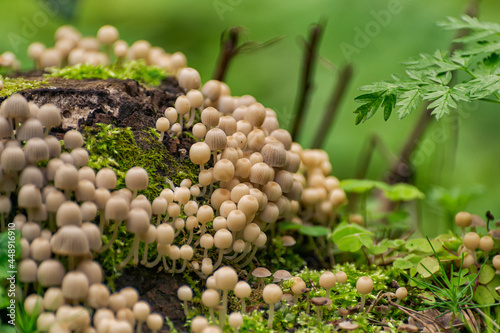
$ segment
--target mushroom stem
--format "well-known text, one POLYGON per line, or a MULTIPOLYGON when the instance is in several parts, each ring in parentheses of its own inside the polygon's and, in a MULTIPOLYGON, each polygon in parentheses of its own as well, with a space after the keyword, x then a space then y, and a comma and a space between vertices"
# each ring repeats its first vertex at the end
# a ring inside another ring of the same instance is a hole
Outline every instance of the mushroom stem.
POLYGON ((309 316, 310 312, 311 303, 310 300, 310 292, 306 292, 306 296, 307 308, 307 312, 306 312, 309 316))
POLYGON ((228 298, 228 290, 223 290, 222 299, 223 301, 222 308, 219 312, 219 324, 222 329, 225 326, 226 320, 225 316, 226 317, 228 298))
POLYGON ((166 132, 162 131, 161 130, 160 135, 159 141, 162 142, 164 138, 165 133, 166 132))
POLYGON ((196 110, 197 109, 191 108, 190 112, 190 116, 189 120, 186 125, 186 128, 189 128, 193 126, 195 120, 196 110))
POLYGON ((103 234, 104 230, 105 225, 106 227, 106 222, 105 215, 104 211, 101 211, 100 214, 100 222, 99 226, 101 234, 103 234))
POLYGON ((161 225, 162 217, 159 213, 159 215, 157 215, 157 220, 156 225, 158 226, 160 223, 161 225))
POLYGON ((329 289, 326 289, 326 298, 330 298, 330 294, 331 288, 327 288, 329 289))
POLYGON ((214 307, 209 307, 210 319, 211 317, 212 324, 216 324, 216 320, 214 312, 214 307))
POLYGON ((245 298, 242 298, 241 301, 241 312, 244 314, 246 314, 246 303, 245 298))
POLYGON ((138 257, 138 251, 140 243, 140 239, 137 233, 134 237, 133 243, 131 248, 126 258, 117 266, 117 270, 119 271, 123 269, 128 263, 132 258, 133 255, 134 259, 133 261, 134 265, 137 265, 138 257))
POLYGON ((149 268, 150 268, 154 267, 159 263, 162 258, 162 257, 166 257, 164 256, 162 256, 158 254, 156 258, 153 262, 148 262, 144 265, 149 268))
POLYGON ((366 300, 366 296, 365 294, 361 294, 361 299, 360 308, 363 309, 365 305, 366 300))
POLYGON ((246 266, 251 263, 258 249, 257 245, 256 247, 255 245, 250 255, 246 261, 242 264, 241 264, 240 268, 242 268, 246 266))
POLYGON ((185 270, 187 266, 187 262, 189 261, 185 260, 184 259, 183 264, 180 270, 177 270, 177 273, 181 273, 185 270))
POLYGON ((209 186, 203 186, 203 188, 200 194, 200 197, 202 197, 206 194, 207 188, 209 186))
POLYGON ((176 271, 176 259, 174 259, 172 264, 172 268, 168 271, 171 273, 175 273, 176 271))
POLYGON ((145 243, 144 247, 143 256, 143 257, 140 263, 143 265, 145 265, 147 262, 148 256, 149 244, 145 243))
POLYGON ((166 257, 164 256, 162 256, 162 263, 165 271, 168 271, 169 269, 168 265, 166 261, 166 257))
POLYGON ((189 315, 188 308, 188 304, 186 300, 183 301, 184 305, 184 313, 186 317, 186 319, 189 315))
POLYGON ((233 262, 236 263, 237 263, 244 259, 245 258, 249 251, 245 249, 240 256, 239 255, 236 259, 235 258, 233 262))
POLYGON ((180 133, 182 133, 183 127, 183 115, 179 114, 179 122, 181 130, 180 133))
POLYGON ((189 243, 190 245, 193 239, 193 235, 194 235, 193 229, 191 229, 189 235, 188 241, 185 243, 189 245, 189 243))
POLYGON ((318 322, 321 322, 322 318, 322 311, 323 307, 321 306, 317 306, 316 309, 317 314, 318 322))
POLYGON ((139 321, 137 322, 136 333, 141 333, 142 331, 142 327, 144 323, 145 322, 139 321))
POLYGON ((111 239, 96 252, 101 253, 108 249, 114 243, 117 238, 119 230, 119 227, 122 221, 115 221, 115 224, 113 229, 113 233, 111 239))
POLYGON ((270 329, 272 329, 273 325, 274 309, 274 304, 270 304, 269 309, 269 313, 268 324, 267 328, 270 329))
POLYGON ((222 263, 223 253, 224 249, 220 248, 219 250, 218 259, 214 266, 213 267, 214 272, 220 265, 222 263))

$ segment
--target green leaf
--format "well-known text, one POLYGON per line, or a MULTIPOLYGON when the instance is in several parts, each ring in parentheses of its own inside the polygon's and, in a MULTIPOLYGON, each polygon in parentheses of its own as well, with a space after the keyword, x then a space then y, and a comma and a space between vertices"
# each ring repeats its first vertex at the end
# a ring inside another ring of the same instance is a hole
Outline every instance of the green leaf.
POLYGON ((402 94, 399 98, 399 102, 397 104, 399 107, 398 111, 397 111, 399 115, 399 119, 401 119, 405 117, 411 113, 412 111, 416 109, 420 101, 420 93, 418 89, 412 89, 414 90, 407 91, 402 94))
POLYGON ((480 285, 476 288, 473 298, 474 301, 480 305, 491 305, 495 303, 495 299, 488 289, 484 286, 480 285))
POLYGON ((357 100, 362 101, 367 103, 359 107, 353 112, 357 114, 356 118, 355 123, 357 125, 363 121, 363 122, 372 117, 376 112, 379 108, 383 101, 386 92, 373 93, 361 95, 356 98, 357 100))
POLYGON ((495 275, 495 270, 492 266, 485 264, 482 268, 480 273, 478 277, 478 282, 481 284, 485 285, 492 281, 496 274, 495 275))
POLYGON ((382 106, 384 109, 384 120, 387 121, 396 105, 397 98, 396 94, 390 93, 392 94, 387 94, 383 101, 382 106))
POLYGON ((492 281, 490 281, 486 287, 488 287, 487 288, 497 301, 500 301, 500 295, 497 293, 496 288, 500 286, 500 275, 495 275, 495 276, 492 281))
POLYGON ((389 189, 384 191, 387 198, 393 201, 410 201, 418 199, 422 199, 426 197, 419 189, 414 186, 409 184, 403 183, 399 183, 390 187, 389 189))
POLYGON ((420 275, 425 278, 427 278, 434 274, 440 270, 440 266, 438 260, 432 257, 426 257, 421 260, 417 266, 417 270, 420 275))
POLYGON ((405 270, 410 269, 415 267, 415 266, 412 262, 404 260, 405 259, 399 258, 393 262, 393 266, 396 268, 402 269, 405 270))
POLYGON ((303 226, 297 230, 301 233, 305 235, 316 237, 326 236, 330 233, 330 229, 320 226, 303 226))
POLYGON ((416 239, 408 240, 405 246, 406 248, 409 252, 415 252, 420 253, 429 254, 433 253, 432 246, 436 250, 434 251, 438 252, 442 249, 442 245, 440 241, 431 240, 432 248, 427 239, 421 238, 416 239))
POLYGON ((302 225, 296 223, 290 222, 282 222, 278 224, 279 227, 281 231, 294 230, 301 229, 302 227, 302 225))
POLYGON ((377 181, 370 180, 364 179, 345 179, 340 182, 340 186, 345 192, 364 193, 369 191, 375 187, 377 182, 377 181))
POLYGON ((334 242, 341 251, 354 252, 359 251, 362 246, 370 246, 374 243, 371 237, 374 234, 361 226, 354 224, 348 224, 344 222, 339 224, 332 234, 331 236, 334 242))

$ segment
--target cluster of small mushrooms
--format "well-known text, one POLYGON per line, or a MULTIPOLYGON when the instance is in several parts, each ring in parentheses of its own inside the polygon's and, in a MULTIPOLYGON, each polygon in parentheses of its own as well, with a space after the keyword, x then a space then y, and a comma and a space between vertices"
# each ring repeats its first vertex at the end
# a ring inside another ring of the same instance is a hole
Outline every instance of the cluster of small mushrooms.
MULTIPOLYGON (((142 40, 129 46, 119 38, 118 29, 104 25, 94 37, 84 37, 72 26, 62 26, 55 33, 55 46, 48 48, 36 41, 29 46, 28 53, 38 68, 80 64, 110 64, 111 50, 119 63, 128 59, 142 59, 175 75, 184 93, 158 117, 156 125, 160 140, 189 131, 197 140, 189 150, 189 159, 200 168, 197 184, 187 179, 176 185, 166 178, 166 186, 158 197, 149 199, 138 192, 148 188, 149 176, 142 167, 132 167, 125 175, 125 188, 117 189, 117 176, 111 168, 94 170, 88 166, 89 154, 83 147, 83 137, 76 129, 65 132, 62 144, 50 131, 61 124, 61 110, 50 104, 38 106, 18 94, 12 95, 0 105, 0 160, 0 214, 2 231, 6 230, 6 217, 14 215, 15 226, 21 233, 21 258, 18 269, 24 292, 18 294, 28 314, 38 314, 37 329, 41 332, 128 333, 141 331, 144 325, 156 333, 163 325, 162 315, 151 312, 149 304, 140 300, 137 291, 129 287, 113 294, 103 282, 103 270, 94 257, 114 246, 123 223, 134 239, 126 257, 116 268, 120 271, 128 265, 159 266, 170 273, 180 273, 188 269, 206 281, 206 288, 200 300, 209 310, 210 321, 200 316, 193 319, 191 325, 192 332, 219 332, 225 328, 229 291, 241 300, 241 312, 232 312, 226 320, 236 333, 242 324, 246 298, 258 290, 269 307, 268 327, 272 329, 274 306, 281 302, 297 302, 301 294, 307 297, 307 313, 313 303, 318 317, 322 319, 324 307, 331 309, 330 291, 336 283, 345 283, 347 276, 342 272, 324 272, 318 283, 325 290, 325 297, 309 297, 310 290, 302 279, 280 270, 274 274, 274 282, 264 286, 263 279, 272 275, 266 269, 258 268, 252 273, 260 281, 253 291, 247 282, 239 280, 236 270, 251 264, 257 251, 267 246, 267 232, 282 220, 304 223, 314 220, 327 226, 333 226, 338 208, 346 202, 346 194, 339 186, 338 179, 330 175, 332 170, 327 154, 321 150, 306 150, 293 141, 289 132, 280 128, 276 113, 249 95, 233 96, 225 83, 213 80, 202 83, 199 72, 187 66, 186 57, 180 52, 171 54, 142 40), (283 280, 292 280, 289 293, 283 293, 283 280), (151 245, 158 249, 154 258, 148 251, 151 245), (218 323, 214 315, 217 308, 219 316, 218 323)), ((469 254, 465 257, 464 265, 475 259, 475 251, 478 247, 487 252, 491 244, 490 239, 478 239, 471 232, 464 236, 464 245, 469 254)), ((357 289, 361 296, 360 309, 365 306, 365 296, 373 290, 373 283, 368 276, 358 279, 357 289)), ((194 292, 185 285, 178 290, 178 296, 185 304, 186 316, 194 292)), ((346 311, 338 310, 344 319, 338 328, 351 331, 357 323, 348 321, 346 311)), ((470 216, 457 217, 457 225, 466 227, 470 216)), ((407 296, 404 288, 395 293, 399 300, 407 296)), ((500 259, 497 255, 492 261, 500 271, 500 259)))
POLYGON ((187 62, 185 55, 180 52, 169 54, 162 47, 152 46, 147 40, 138 40, 130 45, 124 40, 119 39, 119 32, 116 27, 109 25, 102 26, 98 31, 96 36, 83 36, 75 27, 68 25, 63 25, 57 29, 54 36, 55 42, 52 47, 48 47, 42 43, 38 42, 31 43, 28 48, 28 57, 34 61, 35 68, 44 69, 51 67, 62 67, 67 65, 71 66, 80 64, 103 65, 107 65, 111 64, 114 56, 118 65, 128 60, 144 60, 147 64, 157 66, 166 70, 171 73, 176 73, 178 69, 185 67, 187 62))
MULTIPOLYGON (((61 110, 50 104, 38 106, 16 93, 0 105, 0 167, 0 213, 2 231, 6 229, 5 218, 15 212, 14 224, 21 233, 21 260, 19 264, 19 280, 24 286, 23 300, 28 314, 38 313, 38 331, 63 332, 139 332, 145 322, 153 332, 164 324, 160 315, 150 314, 149 308, 130 288, 112 294, 103 282, 103 269, 93 258, 114 245, 123 222, 134 239, 127 256, 116 269, 121 270, 128 264, 152 267, 160 265, 168 272, 179 273, 189 269, 208 281, 233 268, 220 267, 223 263, 243 267, 250 264, 257 251, 267 244, 266 231, 274 227, 279 220, 287 219, 302 223, 298 217, 319 218, 327 222, 335 216, 334 209, 345 202, 345 195, 335 177, 329 176, 332 167, 325 152, 318 150, 303 150, 279 124, 275 112, 259 103, 251 96, 232 97, 229 87, 222 82, 211 80, 202 85, 199 72, 186 66, 186 59, 181 52, 169 54, 145 41, 138 41, 130 46, 119 40, 117 29, 111 26, 103 26, 95 37, 83 37, 74 27, 64 26, 56 30, 54 47, 48 48, 37 42, 30 45, 28 53, 38 68, 86 63, 93 64, 109 64, 111 47, 118 61, 125 59, 141 59, 174 73, 185 93, 177 98, 173 107, 167 108, 157 122, 161 140, 167 135, 178 135, 188 129, 198 141, 190 147, 189 157, 200 169, 197 185, 187 178, 177 186, 167 179, 170 186, 162 190, 158 197, 150 200, 137 192, 148 188, 149 176, 143 168, 133 167, 125 175, 125 188, 117 189, 117 176, 111 168, 95 170, 87 166, 89 158, 81 134, 76 130, 67 130, 62 143, 49 132, 61 124, 61 110), (151 259, 147 248, 156 243, 157 255, 151 259), (143 256, 139 258, 139 247, 144 247, 143 256), (41 295, 32 292, 40 289, 44 291, 41 295)), ((232 289, 231 284, 222 283, 223 295, 232 289)), ((220 312, 220 322, 225 322, 225 310, 220 312)), ((235 315, 230 317, 230 323, 238 322, 235 315)))

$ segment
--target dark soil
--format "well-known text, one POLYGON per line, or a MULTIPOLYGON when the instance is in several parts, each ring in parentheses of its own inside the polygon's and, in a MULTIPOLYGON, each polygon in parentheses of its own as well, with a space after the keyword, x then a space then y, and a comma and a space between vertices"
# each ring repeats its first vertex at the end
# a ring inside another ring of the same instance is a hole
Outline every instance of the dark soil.
MULTIPOLYGON (((157 312, 169 318, 179 332, 189 332, 184 326, 185 320, 182 305, 177 296, 177 289, 181 286, 186 284, 182 279, 181 275, 166 274, 163 270, 158 272, 158 268, 148 268, 139 265, 135 268, 126 269, 116 282, 116 290, 131 286, 137 289, 140 295, 140 299, 149 302, 152 312, 157 312)), ((166 324, 160 332, 171 332, 166 324)), ((150 332, 145 325, 142 332, 150 332)))
MULTIPOLYGON (((176 79, 168 78, 157 88, 146 87, 133 80, 120 80, 116 79, 98 80, 71 80, 55 78, 48 81, 48 85, 41 87, 20 92, 24 97, 40 106, 51 103, 59 107, 63 113, 63 121, 61 126, 52 130, 53 134, 61 138, 66 131, 72 129, 82 130, 86 126, 93 126, 97 123, 112 124, 119 127, 130 127, 135 135, 136 143, 147 150, 148 146, 143 137, 144 130, 155 126, 156 120, 163 115, 166 108, 174 105, 175 98, 180 95, 186 93, 178 85, 176 79)), ((115 282, 117 290, 127 286, 132 286, 139 291, 141 299, 150 302, 153 312, 158 312, 170 319, 179 331, 187 331, 183 325, 185 320, 181 303, 178 299, 176 294, 178 287, 184 284, 179 276, 139 266, 125 271, 115 282)), ((181 136, 180 140, 165 136, 163 143, 174 158, 181 163, 193 142, 191 138, 181 136)), ((170 332, 166 324, 161 332, 170 332)), ((142 332, 149 332, 145 325, 142 332)), ((32 80, 37 75, 28 75, 32 80)), ((0 102, 6 98, 0 98, 0 102)))

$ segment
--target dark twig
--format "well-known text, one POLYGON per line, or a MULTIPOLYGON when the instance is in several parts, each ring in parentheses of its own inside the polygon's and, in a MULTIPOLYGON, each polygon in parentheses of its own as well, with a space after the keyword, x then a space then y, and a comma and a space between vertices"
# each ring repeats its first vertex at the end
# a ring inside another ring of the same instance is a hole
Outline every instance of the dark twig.
POLYGON ((298 136, 300 128, 307 106, 310 95, 310 90, 313 84, 313 75, 318 56, 317 52, 322 34, 324 30, 324 24, 319 23, 313 25, 310 29, 309 38, 305 45, 305 50, 302 74, 300 79, 299 92, 296 107, 295 115, 292 126, 291 134, 294 141, 298 141, 298 136))
POLYGON ((267 47, 277 42, 283 38, 280 36, 264 42, 259 42, 253 41, 245 42, 239 45, 240 40, 244 30, 242 27, 231 27, 223 32, 221 35, 220 48, 220 53, 218 59, 216 68, 213 77, 214 80, 224 81, 226 75, 230 64, 234 57, 241 53, 250 52, 267 47))
POLYGON ((345 95, 345 92, 352 78, 353 68, 351 64, 347 64, 342 67, 337 84, 336 84, 326 111, 316 135, 316 136, 313 142, 312 148, 321 148, 323 145, 328 134, 330 129, 333 127, 333 123, 339 107, 345 95))
POLYGON ((215 80, 223 81, 227 72, 230 63, 232 59, 237 53, 237 47, 240 35, 242 31, 242 27, 232 27, 222 33, 221 38, 220 52, 215 72, 213 76, 215 80))

